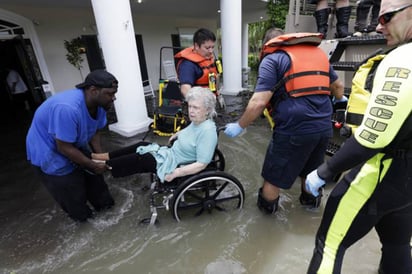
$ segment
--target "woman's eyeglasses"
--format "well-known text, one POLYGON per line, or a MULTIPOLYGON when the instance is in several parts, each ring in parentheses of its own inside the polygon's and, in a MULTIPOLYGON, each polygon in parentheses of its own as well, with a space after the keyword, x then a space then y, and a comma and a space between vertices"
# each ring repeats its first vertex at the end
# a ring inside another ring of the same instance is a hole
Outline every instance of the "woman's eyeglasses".
POLYGON ((394 10, 383 14, 379 16, 378 20, 381 25, 384 25, 390 22, 393 17, 398 13, 410 7, 412 7, 412 4, 411 4, 404 7, 398 8, 394 10))

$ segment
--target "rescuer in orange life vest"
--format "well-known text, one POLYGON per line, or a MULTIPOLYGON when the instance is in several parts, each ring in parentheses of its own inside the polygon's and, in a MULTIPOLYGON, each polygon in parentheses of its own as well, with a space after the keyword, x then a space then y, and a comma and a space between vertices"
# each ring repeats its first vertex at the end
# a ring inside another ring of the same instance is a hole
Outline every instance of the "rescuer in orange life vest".
POLYGON ((287 189, 291 188, 296 178, 300 176, 302 189, 299 200, 303 206, 318 207, 320 203, 320 196, 316 197, 310 194, 304 187, 306 175, 323 161, 328 142, 332 135, 331 117, 333 109, 330 94, 334 95, 337 101, 342 100, 344 88, 342 83, 329 63, 327 55, 318 46, 322 40, 322 33, 294 33, 284 35, 282 30, 276 29, 270 29, 265 40, 269 40, 263 47, 255 91, 248 104, 244 113, 237 122, 227 124, 225 134, 231 137, 237 136, 243 132, 245 128, 261 115, 269 102, 272 108, 272 117, 275 124, 272 137, 267 150, 261 174, 264 180, 263 186, 258 191, 257 206, 264 212, 271 214, 278 209, 280 189, 287 189))
POLYGON ((184 98, 189 89, 194 86, 200 86, 208 88, 215 93, 220 105, 224 105, 223 99, 220 95, 218 90, 219 80, 219 74, 222 74, 220 61, 215 59, 214 54, 214 50, 216 38, 214 33, 207 29, 201 28, 194 33, 193 40, 193 46, 185 49, 177 53, 175 57, 177 60, 177 71, 181 92, 184 98))

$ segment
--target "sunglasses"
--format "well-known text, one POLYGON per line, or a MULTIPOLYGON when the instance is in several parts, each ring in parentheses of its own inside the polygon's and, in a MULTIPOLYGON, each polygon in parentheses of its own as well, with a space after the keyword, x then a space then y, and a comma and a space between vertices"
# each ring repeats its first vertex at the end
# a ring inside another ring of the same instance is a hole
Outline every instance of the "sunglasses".
POLYGON ((383 14, 379 16, 378 20, 381 25, 384 25, 390 22, 393 17, 398 13, 401 12, 406 9, 412 6, 412 4, 411 4, 404 7, 398 8, 394 10, 383 14))

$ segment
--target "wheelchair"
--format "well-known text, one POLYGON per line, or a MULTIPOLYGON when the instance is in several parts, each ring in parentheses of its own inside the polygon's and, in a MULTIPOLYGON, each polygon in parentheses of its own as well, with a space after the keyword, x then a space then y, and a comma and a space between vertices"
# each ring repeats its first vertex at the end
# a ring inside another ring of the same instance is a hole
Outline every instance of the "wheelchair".
POLYGON ((153 225, 157 223, 158 209, 165 209, 171 212, 173 218, 179 222, 183 220, 208 214, 233 211, 243 207, 245 196, 243 187, 238 179, 224 171, 225 167, 225 161, 223 153, 216 147, 214 155, 211 162, 206 169, 196 174, 186 176, 177 178, 170 182, 161 183, 156 174, 151 174, 150 195, 150 208, 151 216, 142 220, 141 223, 153 225))
POLYGON ((159 86, 159 98, 158 107, 154 111, 154 115, 153 122, 150 126, 155 134, 162 136, 170 136, 187 126, 188 122, 187 114, 185 115, 184 101, 181 94, 180 90, 180 86, 178 82, 170 80, 162 80, 159 86))
POLYGON ((179 47, 161 47, 160 51, 159 80, 158 101, 153 114, 153 122, 150 126, 151 131, 159 136, 170 136, 187 126, 189 120, 187 116, 184 99, 181 94, 180 88, 175 67, 174 54, 183 49, 179 47))
MULTIPOLYGON (((150 127, 155 134, 161 136, 170 136, 182 129, 188 125, 188 106, 181 94, 180 87, 176 70, 176 66, 174 57, 177 52, 185 48, 177 47, 170 47, 166 46, 160 48, 159 81, 158 104, 154 111, 153 122, 150 127)), ((216 96, 219 107, 224 108, 225 106, 223 96, 219 95, 216 89, 216 75, 210 78, 209 81, 209 88, 213 86, 212 90, 216 96), (211 81, 212 78, 215 80, 211 81)), ((219 74, 222 73, 221 61, 216 59, 216 66, 219 74)))

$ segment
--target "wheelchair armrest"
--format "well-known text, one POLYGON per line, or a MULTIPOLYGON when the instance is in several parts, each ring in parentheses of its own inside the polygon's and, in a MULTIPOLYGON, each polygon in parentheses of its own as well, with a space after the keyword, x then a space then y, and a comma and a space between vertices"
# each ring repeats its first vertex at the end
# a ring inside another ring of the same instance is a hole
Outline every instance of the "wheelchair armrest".
POLYGON ((226 126, 221 126, 217 128, 217 134, 219 137, 220 132, 225 130, 226 128, 226 126))

